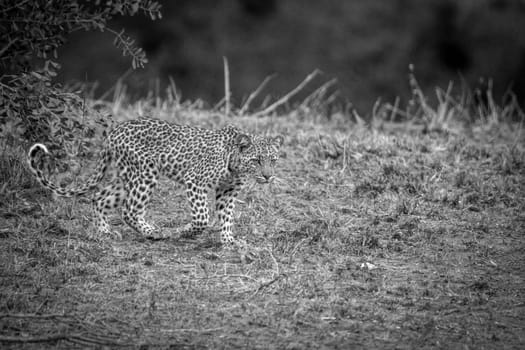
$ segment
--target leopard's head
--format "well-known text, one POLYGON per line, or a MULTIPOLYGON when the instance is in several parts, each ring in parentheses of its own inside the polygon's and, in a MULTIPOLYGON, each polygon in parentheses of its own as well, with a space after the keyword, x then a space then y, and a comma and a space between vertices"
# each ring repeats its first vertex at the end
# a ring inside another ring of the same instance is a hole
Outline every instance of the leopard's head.
POLYGON ((254 136, 243 134, 238 134, 234 140, 234 146, 236 151, 230 160, 230 170, 242 177, 254 177, 258 183, 269 183, 274 177, 274 167, 276 162, 279 157, 279 150, 284 141, 283 136, 270 137, 258 136, 254 136))

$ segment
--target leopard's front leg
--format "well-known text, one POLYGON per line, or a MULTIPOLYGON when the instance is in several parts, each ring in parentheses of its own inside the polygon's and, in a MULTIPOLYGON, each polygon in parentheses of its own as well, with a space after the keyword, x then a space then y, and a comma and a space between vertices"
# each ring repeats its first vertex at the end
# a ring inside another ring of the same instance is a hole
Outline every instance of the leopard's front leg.
POLYGON ((222 244, 227 247, 242 244, 233 237, 232 227, 233 225, 233 215, 235 204, 235 200, 239 192, 242 184, 239 180, 234 182, 224 183, 219 186, 216 191, 216 206, 220 227, 220 239, 222 244))

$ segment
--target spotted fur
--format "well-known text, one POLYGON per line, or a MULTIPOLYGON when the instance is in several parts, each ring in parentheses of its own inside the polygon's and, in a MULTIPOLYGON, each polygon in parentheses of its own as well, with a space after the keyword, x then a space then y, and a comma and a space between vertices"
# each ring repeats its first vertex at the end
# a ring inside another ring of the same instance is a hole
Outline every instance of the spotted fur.
POLYGON ((227 126, 219 130, 211 130, 183 125, 178 125, 155 119, 142 118, 137 120, 126 121, 116 126, 108 136, 95 171, 83 185, 73 188, 60 186, 50 181, 38 165, 38 153, 42 152, 49 153, 45 146, 38 143, 32 146, 27 154, 30 168, 41 185, 58 195, 67 197, 83 195, 98 185, 104 177, 109 165, 114 163, 117 173, 110 185, 97 192, 94 198, 94 206, 97 230, 102 234, 112 234, 108 221, 108 215, 111 210, 122 208, 121 213, 123 220, 132 228, 147 237, 158 237, 159 231, 145 220, 145 213, 152 193, 161 174, 185 186, 187 198, 190 204, 192 215, 191 230, 198 233, 209 225, 209 216, 207 195, 210 190, 215 191, 216 209, 221 229, 221 242, 228 245, 234 242, 232 227, 234 204, 239 191, 248 178, 253 177, 260 183, 268 182, 274 177, 274 165, 284 138, 280 136, 274 137, 253 136, 243 133, 234 126, 227 126))

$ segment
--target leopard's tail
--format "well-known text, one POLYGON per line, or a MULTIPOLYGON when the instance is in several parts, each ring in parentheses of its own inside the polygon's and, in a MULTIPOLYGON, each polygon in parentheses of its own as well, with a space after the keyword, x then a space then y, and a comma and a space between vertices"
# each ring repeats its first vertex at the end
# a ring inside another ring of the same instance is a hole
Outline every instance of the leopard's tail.
POLYGON ((43 170, 38 166, 36 157, 39 152, 50 153, 45 145, 36 142, 28 151, 28 160, 29 168, 36 177, 39 183, 44 187, 50 190, 57 195, 66 197, 79 196, 84 194, 97 186, 103 178, 107 170, 111 157, 110 153, 106 149, 102 150, 95 171, 85 183, 75 188, 70 188, 58 185, 54 183, 45 175, 43 170))

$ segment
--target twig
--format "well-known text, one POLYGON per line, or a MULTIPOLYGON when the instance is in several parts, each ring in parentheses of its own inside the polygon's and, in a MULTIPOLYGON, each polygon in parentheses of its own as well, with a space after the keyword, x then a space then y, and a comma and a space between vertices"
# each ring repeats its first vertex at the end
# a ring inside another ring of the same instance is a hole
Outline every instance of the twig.
POLYGON ((225 99, 223 96, 213 107, 212 110, 215 111, 220 111, 220 108, 224 105, 225 99))
POLYGON ((15 43, 18 39, 19 38, 15 38, 15 39, 9 41, 0 51, 0 57, 2 57, 5 51, 6 52, 9 48, 9 47, 15 43))
POLYGON ((372 118, 376 118, 378 113, 379 108, 381 105, 381 97, 379 97, 375 102, 373 106, 372 113, 372 118))
POLYGON ((226 117, 230 117, 231 107, 231 97, 230 84, 230 80, 229 67, 227 58, 223 56, 224 73, 225 95, 225 113, 226 117))
POLYGON ((124 346, 125 346, 130 344, 123 343, 106 337, 90 336, 82 335, 78 334, 74 334, 72 335, 67 337, 67 340, 74 342, 85 343, 85 344, 94 345, 92 344, 101 345, 124 346))
MULTIPOLYGON (((1 83, 0 84, 0 88, 4 88, 12 91, 16 91, 16 89, 11 86, 1 83)), ((13 80, 15 80, 14 78, 13 80)))
POLYGON ((304 243, 308 238, 307 236, 306 238, 304 238, 296 244, 289 255, 289 262, 291 265, 292 261, 292 260, 300 245, 304 243))
POLYGON ((25 336, 18 336, 0 335, 0 343, 30 343, 47 342, 66 341, 84 345, 111 346, 129 346, 130 344, 119 341, 118 338, 125 337, 129 339, 127 336, 107 327, 101 329, 98 325, 86 321, 82 321, 76 317, 62 314, 45 314, 41 315, 33 314, 0 314, 0 318, 16 318, 39 319, 54 319, 55 322, 61 321, 71 327, 76 327, 81 328, 72 333, 63 332, 59 333, 50 333, 45 335, 25 336), (110 334, 105 334, 108 329, 110 334))
POLYGON ((243 115, 248 109, 251 103, 255 97, 257 97, 264 88, 267 85, 269 81, 275 77, 275 73, 271 75, 266 77, 262 82, 256 89, 256 90, 251 93, 239 112, 240 115, 243 115))
POLYGON ((161 329, 160 332, 167 333, 189 332, 201 333, 205 333, 219 331, 223 329, 223 327, 218 327, 214 328, 207 328, 203 329, 189 328, 169 329, 161 329))
POLYGON ((327 82, 317 89, 311 94, 307 97, 304 100, 301 104, 303 108, 307 106, 309 103, 313 103, 314 99, 320 100, 327 92, 329 88, 337 83, 337 79, 335 78, 327 82))
POLYGON ((394 104, 392 108, 391 109, 390 118, 389 116, 389 120, 391 123, 394 119, 398 110, 399 102, 399 98, 400 97, 396 96, 394 104))
POLYGON ((122 346, 126 346, 130 344, 124 343, 104 337, 105 338, 100 338, 73 333, 72 334, 58 333, 56 334, 51 334, 43 336, 23 337, 10 336, 6 336, 0 335, 0 343, 28 343, 49 342, 53 342, 57 341, 62 340, 78 343, 86 345, 101 345, 122 346))
POLYGON ((263 289, 271 285, 286 275, 284 273, 280 273, 280 269, 278 263, 276 259, 270 250, 266 248, 265 250, 267 251, 271 258, 273 262, 275 268, 273 271, 273 278, 267 281, 260 283, 256 290, 255 291, 252 295, 253 298, 258 292, 259 292, 263 289))
POLYGON ((13 6, 11 6, 11 7, 0 10, 0 13, 4 12, 8 12, 18 7, 19 8, 24 4, 28 2, 30 0, 26 0, 22 1, 13 6))
POLYGON ((280 271, 278 263, 276 259, 272 253, 268 248, 264 249, 266 250, 272 259, 273 262, 275 267, 274 274, 278 276, 279 274, 280 276, 280 271))
POLYGON ((42 315, 34 314, 7 314, 3 313, 5 314, 0 314, 0 319, 3 318, 37 318, 42 319, 53 318, 64 317, 67 315, 61 314, 40 314, 42 315))
POLYGON ((45 342, 49 342, 61 340, 65 340, 69 339, 72 335, 60 334, 52 334, 45 336, 26 337, 6 336, 0 335, 0 343, 4 342, 5 343, 30 343, 45 342))
POLYGON ((260 284, 252 295, 251 297, 253 297, 258 294, 261 290, 267 287, 268 287, 279 280, 280 279, 286 275, 284 274, 280 274, 278 275, 277 275, 273 278, 260 284))
POLYGON ((289 101, 289 99, 295 95, 301 90, 313 79, 320 74, 320 71, 316 69, 305 78, 297 87, 281 98, 263 110, 253 114, 253 117, 257 117, 268 114, 273 111, 278 107, 289 101))
POLYGON ((172 76, 168 76, 169 81, 169 85, 166 89, 166 93, 169 101, 175 101, 177 106, 178 107, 179 107, 181 98, 177 89, 175 82, 172 76))
POLYGON ((113 92, 116 88, 117 85, 122 83, 122 81, 128 77, 133 71, 132 67, 127 70, 118 78, 115 84, 105 92, 97 99, 100 101, 102 101, 109 96, 109 94, 113 92))
POLYGON ((232 275, 225 274, 221 274, 219 275, 213 275, 198 277, 192 276, 191 279, 194 280, 203 280, 216 279, 235 278, 239 278, 254 281, 255 283, 256 279, 250 276, 241 274, 230 274, 232 275))

